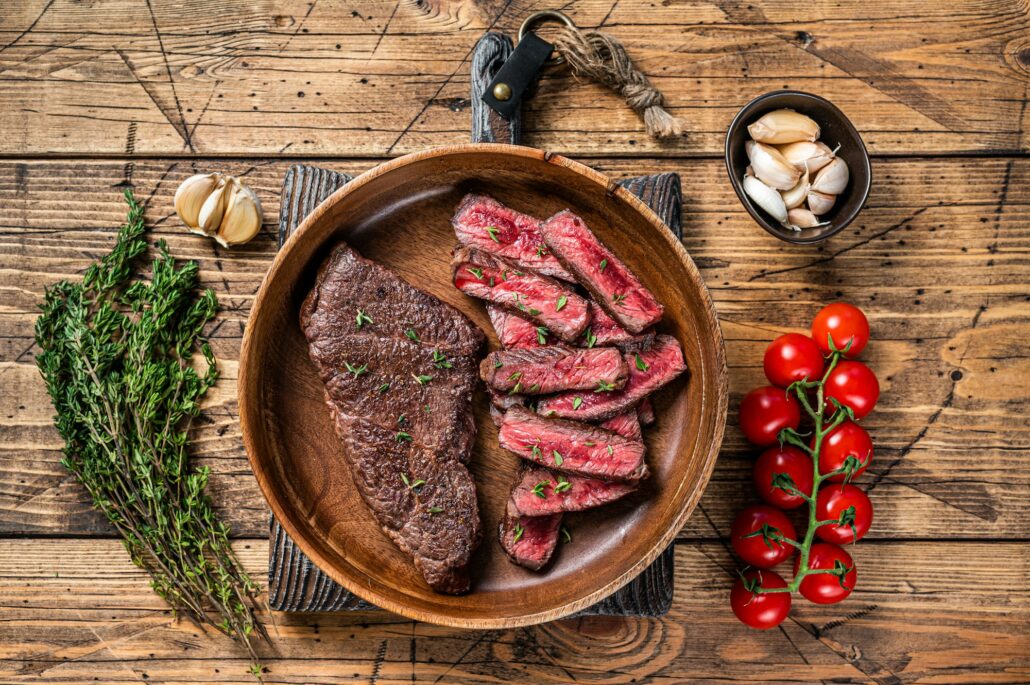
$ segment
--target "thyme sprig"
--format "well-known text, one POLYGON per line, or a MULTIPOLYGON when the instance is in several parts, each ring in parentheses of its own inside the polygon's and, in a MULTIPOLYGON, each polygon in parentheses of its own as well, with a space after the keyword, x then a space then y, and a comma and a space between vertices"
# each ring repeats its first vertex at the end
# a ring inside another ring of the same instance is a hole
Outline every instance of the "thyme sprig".
POLYGON ((200 412, 200 402, 219 377, 215 358, 201 331, 217 312, 217 299, 210 289, 197 294, 199 267, 194 261, 177 267, 164 242, 159 240, 149 282, 136 279, 135 261, 146 252, 144 209, 127 189, 128 217, 111 252, 88 268, 81 283, 62 281, 47 289, 35 327, 35 339, 41 351, 36 361, 56 411, 55 424, 64 442, 62 463, 87 490, 94 507, 101 511, 118 532, 133 563, 150 574, 153 591, 196 624, 208 624, 242 642, 257 665, 252 633, 268 637, 255 617, 257 586, 244 570, 229 544, 229 528, 217 518, 206 492, 209 469, 191 465, 189 458, 189 428, 200 412), (203 363, 193 358, 199 350, 203 363))

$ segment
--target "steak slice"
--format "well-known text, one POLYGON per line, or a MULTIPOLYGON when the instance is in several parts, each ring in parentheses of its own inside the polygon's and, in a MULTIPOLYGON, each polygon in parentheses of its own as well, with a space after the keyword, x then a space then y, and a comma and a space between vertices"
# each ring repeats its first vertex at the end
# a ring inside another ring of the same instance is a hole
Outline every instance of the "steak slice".
POLYGON ((646 331, 639 334, 633 334, 626 330, 594 301, 590 300, 591 322, 584 335, 579 342, 580 346, 591 347, 612 345, 625 350, 645 348, 653 342, 654 331, 646 331))
POLYGON ((619 414, 599 424, 600 427, 618 434, 629 439, 640 441, 642 440, 642 434, 641 425, 636 410, 630 409, 619 414))
POLYGON ((595 426, 567 420, 543 418, 522 407, 512 407, 506 413, 499 432, 499 444, 523 459, 560 471, 609 480, 639 480, 649 475, 644 459, 644 445, 639 441, 628 439, 610 431, 595 426))
POLYGON ((489 317, 498 337, 500 344, 506 349, 534 348, 552 344, 554 338, 546 327, 537 325, 511 313, 497 305, 487 304, 486 309, 489 317))
POLYGON ((542 415, 576 419, 584 421, 598 421, 610 418, 630 408, 661 387, 669 383, 686 370, 681 347, 676 339, 667 335, 657 335, 653 347, 638 353, 625 353, 631 376, 622 390, 609 393, 590 393, 568 392, 543 399, 538 403, 537 410, 542 415))
POLYGON ((460 243, 474 247, 496 254, 524 267, 532 269, 540 273, 570 281, 575 279, 546 248, 539 232, 539 220, 511 209, 488 195, 468 193, 459 205, 452 220, 452 226, 460 243))
POLYGON ((325 386, 325 398, 355 486, 385 533, 407 554, 430 586, 437 592, 458 594, 469 590, 468 563, 482 536, 474 480, 463 462, 468 461, 476 433, 470 398, 476 385, 476 355, 485 337, 463 314, 342 244, 335 248, 319 269, 315 285, 301 306, 300 323, 309 344, 309 354, 325 386))
POLYGON ((601 390, 610 391, 623 387, 628 376, 628 368, 620 351, 613 347, 586 349, 550 346, 533 349, 522 349, 492 352, 480 363, 480 377, 490 387, 498 391, 531 395, 547 394, 567 390, 601 390))
POLYGON ((663 312, 663 307, 621 260, 616 257, 587 226, 583 220, 568 209, 555 215, 540 225, 540 231, 546 244, 562 264, 576 277, 576 281, 590 292, 598 303, 615 320, 631 333, 638 334, 661 319, 663 312))
POLYGON ((598 507, 622 498, 637 489, 637 482, 614 482, 573 475, 566 476, 540 467, 532 467, 522 471, 519 480, 511 493, 510 506, 521 516, 545 516, 565 512, 581 511, 598 507))
POLYGON ((560 513, 547 516, 532 517, 519 515, 513 508, 509 500, 502 522, 499 527, 499 537, 501 546, 514 563, 537 572, 549 562, 557 546, 562 516, 560 513))
POLYGON ((556 280, 518 267, 492 254, 471 247, 461 247, 455 253, 452 263, 452 275, 455 286, 466 294, 502 306, 509 311, 551 331, 566 342, 573 343, 590 323, 590 313, 587 301, 575 293, 571 287, 556 280))
POLYGON ((642 426, 650 426, 656 422, 656 416, 653 404, 650 399, 650 398, 646 397, 637 404, 637 415, 642 426))

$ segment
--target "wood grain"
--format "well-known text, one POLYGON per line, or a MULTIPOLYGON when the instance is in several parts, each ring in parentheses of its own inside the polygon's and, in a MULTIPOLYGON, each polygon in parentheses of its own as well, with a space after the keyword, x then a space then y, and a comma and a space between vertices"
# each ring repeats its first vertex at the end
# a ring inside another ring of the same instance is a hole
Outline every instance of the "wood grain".
MULTIPOLYGON (((1030 429, 1011 417, 1028 395, 1025 343, 1030 325, 1025 283, 1030 257, 1030 208, 1020 194, 1030 181, 1030 163, 1026 159, 971 159, 876 160, 878 183, 855 228, 819 247, 786 250, 749 221, 730 190, 721 161, 651 162, 600 160, 593 165, 614 176, 634 175, 651 169, 681 171, 685 201, 684 242, 711 287, 728 347, 732 408, 746 390, 763 381, 760 362, 763 345, 784 330, 801 328, 822 302, 841 297, 866 306, 871 313, 874 339, 867 356, 884 384, 880 406, 866 421, 874 437, 877 455, 867 477, 878 516, 870 536, 885 538, 1029 538, 1030 514, 1023 504, 1030 479, 1030 429)), ((210 331, 224 377, 212 394, 194 441, 199 462, 210 467, 216 502, 239 536, 265 536, 267 511, 246 464, 238 432, 235 382, 241 334, 253 297, 275 250, 278 191, 286 163, 164 160, 147 161, 45 162, 26 160, 0 164, 0 526, 0 534, 110 534, 59 464, 59 441, 50 423, 52 413, 33 362, 32 324, 44 287, 63 277, 74 277, 112 243, 114 230, 125 214, 117 189, 129 175, 140 198, 151 198, 146 215, 177 256, 200 260, 202 279, 219 294, 223 309, 210 331), (230 252, 180 230, 171 212, 171 195, 178 182, 196 170, 217 167, 245 175, 264 201, 268 223, 254 242, 230 252)), ((750 496, 749 473, 754 454, 731 420, 712 483, 682 535, 693 539, 726 532, 738 503, 750 496)), ((364 169, 366 161, 321 162, 352 175, 364 169)))
MULTIPOLYGON (((661 619, 587 617, 516 630, 463 631, 413 623, 379 611, 314 615, 280 614, 269 628, 275 648, 261 654, 267 683, 332 683, 352 681, 391 685, 413 682, 466 683, 522 682, 526 683, 719 682, 727 680, 778 683, 811 681, 902 683, 1018 683, 1030 681, 1026 630, 1030 609, 1026 594, 1012 591, 1024 586, 1027 569, 1025 546, 1019 543, 863 542, 854 550, 860 581, 855 593, 841 605, 817 606, 799 600, 783 630, 751 631, 738 624, 725 606, 733 561, 719 542, 682 542, 676 546, 677 593, 671 614, 661 619)), ((203 634, 186 621, 175 622, 115 541, 51 540, 0 540, 4 570, 0 577, 0 680, 6 683, 63 682, 252 683, 243 653, 223 637, 203 634)), ((238 541, 235 545, 247 569, 261 573, 267 552, 265 540, 238 541)))
MULTIPOLYGON (((475 42, 489 29, 513 33, 527 15, 554 3, 451 0, 407 3, 379 0, 354 6, 305 0, 241 3, 205 0, 188 4, 126 0, 79 3, 34 0, 7 4, 0 21, 0 152, 10 154, 219 154, 384 156, 467 141, 469 109, 468 63, 475 42)), ((546 74, 524 112, 524 143, 569 154, 670 156, 719 153, 730 117, 750 98, 785 86, 824 95, 842 108, 860 130, 873 153, 952 152, 1015 152, 1028 150, 1026 98, 1030 72, 1030 20, 1024 3, 1012 0, 958 0, 943 5, 892 0, 876 3, 810 2, 802 9, 778 2, 723 0, 695 3, 588 0, 564 7, 580 27, 602 27, 620 39, 687 125, 687 137, 669 144, 648 139, 638 118, 615 95, 592 83, 578 83, 563 70, 546 74)))

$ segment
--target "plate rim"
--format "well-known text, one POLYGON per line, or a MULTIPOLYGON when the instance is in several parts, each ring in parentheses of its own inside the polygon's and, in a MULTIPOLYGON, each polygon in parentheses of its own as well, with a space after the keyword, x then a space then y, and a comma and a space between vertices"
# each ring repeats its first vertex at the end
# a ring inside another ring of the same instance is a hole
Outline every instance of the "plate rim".
POLYGON ((237 390, 241 434, 248 461, 266 502, 285 531, 311 561, 336 582, 355 595, 383 609, 411 619, 455 628, 486 629, 522 627, 567 617, 607 597, 631 581, 659 556, 675 539, 707 488, 724 437, 728 399, 728 375, 725 344, 711 295, 690 255, 650 207, 607 175, 564 156, 532 147, 499 143, 467 143, 430 148, 395 158, 369 169, 335 191, 308 214, 275 256, 255 297, 247 323, 260 318, 267 290, 295 245, 300 243, 330 207, 382 175, 425 159, 483 153, 521 157, 561 166, 583 177, 628 204, 653 226, 682 264, 702 297, 703 323, 707 324, 715 342, 714 398, 703 397, 714 401, 716 413, 714 431, 702 456, 704 462, 698 486, 647 551, 613 580, 581 597, 548 609, 514 616, 494 617, 457 617, 423 608, 415 608, 393 600, 339 572, 307 539, 286 513, 286 508, 274 494, 269 475, 258 463, 250 418, 253 411, 246 389, 251 385, 252 324, 245 327, 238 367, 237 390))

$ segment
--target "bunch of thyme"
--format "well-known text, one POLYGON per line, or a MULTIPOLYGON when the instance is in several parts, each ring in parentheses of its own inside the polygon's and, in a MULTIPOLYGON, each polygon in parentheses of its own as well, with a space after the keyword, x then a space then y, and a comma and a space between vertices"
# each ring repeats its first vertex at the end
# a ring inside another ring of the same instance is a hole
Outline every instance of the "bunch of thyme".
POLYGON ((150 281, 133 279, 135 260, 147 251, 143 209, 127 189, 128 217, 111 252, 88 268, 81 283, 62 281, 48 289, 34 330, 41 351, 36 360, 56 411, 56 425, 65 443, 62 462, 85 487, 93 503, 118 531, 133 563, 149 572, 154 591, 201 628, 206 623, 243 642, 256 663, 251 637, 253 630, 268 638, 255 616, 257 589, 230 547, 228 527, 217 518, 205 491, 209 470, 191 467, 188 452, 190 423, 200 412, 200 401, 218 377, 214 356, 201 331, 217 312, 217 299, 210 289, 197 294, 198 264, 190 261, 177 268, 163 241, 158 243, 150 281), (193 357, 199 348, 203 363, 193 357))

